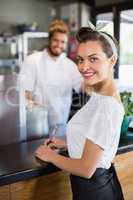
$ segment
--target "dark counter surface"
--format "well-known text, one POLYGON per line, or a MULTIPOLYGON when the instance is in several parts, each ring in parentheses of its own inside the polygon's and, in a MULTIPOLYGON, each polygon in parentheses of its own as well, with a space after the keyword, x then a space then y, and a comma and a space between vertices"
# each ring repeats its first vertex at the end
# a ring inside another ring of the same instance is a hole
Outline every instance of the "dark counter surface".
MULTIPOLYGON (((17 144, 12 144, 8 145, 0 146, 0 186, 27 179, 40 176, 42 175, 46 175, 59 171, 59 169, 51 164, 49 163, 41 162, 36 159, 34 155, 35 150, 36 150, 39 145, 43 144, 44 140, 45 139, 37 139, 39 140, 35 140, 21 143, 17 144)), ((122 142, 121 140, 117 154, 122 153, 130 151, 133 151, 133 141, 123 140, 122 142)))
POLYGON ((59 169, 52 165, 52 164, 44 162, 41 163, 35 158, 34 153, 38 146, 44 143, 44 139, 39 139, 41 140, 36 140, 17 144, 13 144, 2 146, 0 148, 0 186, 3 185, 15 182, 20 180, 24 180, 30 178, 51 173, 58 171, 59 169))

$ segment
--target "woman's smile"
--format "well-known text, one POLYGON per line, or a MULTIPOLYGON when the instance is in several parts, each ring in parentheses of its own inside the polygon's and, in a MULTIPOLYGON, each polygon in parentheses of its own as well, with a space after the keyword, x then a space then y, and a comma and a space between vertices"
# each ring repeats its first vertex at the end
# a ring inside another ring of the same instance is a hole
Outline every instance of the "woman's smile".
POLYGON ((82 71, 80 72, 84 78, 85 79, 89 79, 93 78, 93 76, 97 73, 91 70, 85 70, 87 71, 82 71))

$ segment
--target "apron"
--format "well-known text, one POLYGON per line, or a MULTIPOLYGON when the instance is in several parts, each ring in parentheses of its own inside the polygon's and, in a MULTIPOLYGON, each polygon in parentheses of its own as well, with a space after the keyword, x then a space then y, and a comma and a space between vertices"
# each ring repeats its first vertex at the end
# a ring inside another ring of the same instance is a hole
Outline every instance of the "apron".
POLYGON ((115 169, 113 165, 110 165, 112 166, 108 169, 98 168, 90 179, 85 178, 73 175, 70 175, 70 178, 73 196, 73 200, 124 200, 124 199, 120 183, 119 182, 115 169))

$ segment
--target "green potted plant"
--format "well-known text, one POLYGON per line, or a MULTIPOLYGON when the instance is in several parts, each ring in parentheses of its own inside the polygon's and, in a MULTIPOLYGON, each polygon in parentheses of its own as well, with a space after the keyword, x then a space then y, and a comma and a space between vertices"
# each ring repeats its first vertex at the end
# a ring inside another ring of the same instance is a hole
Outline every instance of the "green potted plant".
POLYGON ((131 119, 133 116, 133 108, 132 93, 130 92, 124 91, 120 93, 121 99, 122 102, 124 107, 125 113, 121 129, 121 137, 126 137, 127 135, 129 124, 131 120, 131 119))

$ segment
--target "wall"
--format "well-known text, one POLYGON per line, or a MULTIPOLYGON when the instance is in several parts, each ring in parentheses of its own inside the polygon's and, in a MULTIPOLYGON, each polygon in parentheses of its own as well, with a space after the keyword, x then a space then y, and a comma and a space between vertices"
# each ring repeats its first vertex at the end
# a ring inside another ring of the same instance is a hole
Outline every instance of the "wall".
POLYGON ((13 24, 14 25, 22 23, 31 23, 34 21, 35 21, 39 24, 40 28, 40 30, 45 31, 47 31, 49 22, 51 21, 50 12, 51 14, 52 5, 53 4, 48 1, 30 0, 0 0, 0 32, 8 27, 13 24))

